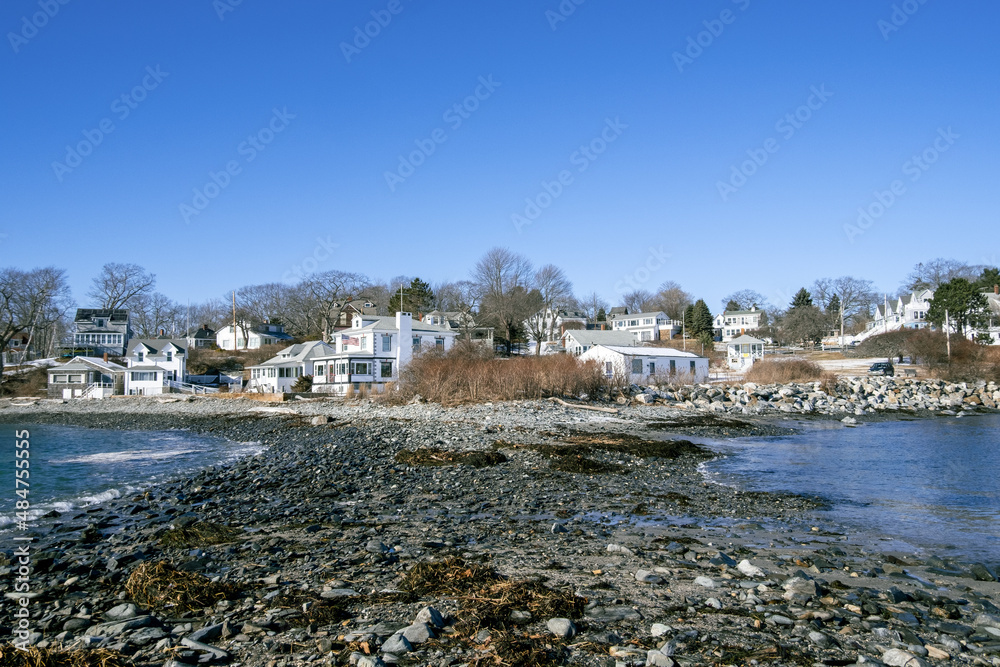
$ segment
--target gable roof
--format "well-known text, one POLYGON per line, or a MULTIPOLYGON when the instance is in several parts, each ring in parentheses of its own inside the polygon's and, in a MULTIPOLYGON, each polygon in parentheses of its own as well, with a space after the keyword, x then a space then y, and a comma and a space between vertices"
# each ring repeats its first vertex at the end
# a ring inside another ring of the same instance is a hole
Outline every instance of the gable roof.
POLYGON ((602 345, 597 345, 586 353, 587 354, 599 349, 606 349, 627 356, 667 357, 692 359, 707 358, 690 352, 672 348, 658 347, 630 346, 602 345))
POLYGON ((627 315, 628 319, 637 318, 651 317, 655 317, 659 318, 661 315, 663 319, 669 319, 664 312, 660 311, 653 312, 646 312, 628 313, 627 315))
POLYGON ((638 341, 632 333, 622 331, 600 330, 567 330, 563 337, 564 339, 571 338, 580 345, 590 347, 601 344, 607 345, 630 346, 638 345, 638 341))
POLYGON ((735 343, 740 344, 765 344, 765 341, 748 335, 744 334, 727 342, 727 346, 735 343))
POLYGON ((145 339, 133 338, 129 340, 126 352, 127 356, 132 354, 136 347, 143 346, 148 354, 158 355, 171 345, 186 353, 187 349, 187 343, 185 339, 145 339))
POLYGON ((310 341, 303 343, 295 344, 283 349, 275 356, 254 367, 269 366, 275 366, 287 364, 295 364, 302 363, 311 359, 336 353, 336 349, 331 345, 322 341, 310 341))

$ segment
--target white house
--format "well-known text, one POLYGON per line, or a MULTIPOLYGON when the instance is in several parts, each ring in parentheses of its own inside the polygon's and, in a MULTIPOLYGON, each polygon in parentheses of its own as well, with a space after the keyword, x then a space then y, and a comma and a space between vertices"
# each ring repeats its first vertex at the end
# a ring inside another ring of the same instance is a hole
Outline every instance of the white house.
POLYGON ((541 342, 559 341, 566 330, 582 330, 587 328, 589 320, 586 314, 576 311, 549 308, 538 312, 528 318, 524 324, 530 343, 538 343, 532 330, 539 330, 543 333, 541 342))
POLYGON ((638 341, 632 333, 625 331, 597 330, 567 330, 562 336, 562 346, 564 351, 574 356, 579 356, 596 345, 625 346, 632 346, 639 345, 638 341))
POLYGON ((754 306, 750 310, 738 311, 725 311, 714 318, 713 327, 721 332, 721 341, 727 342, 748 332, 760 328, 764 311, 758 309, 754 306))
POLYGON ((65 364, 49 368, 47 392, 50 398, 89 398, 100 399, 122 392, 126 367, 96 357, 76 356, 65 364))
POLYGON ((494 328, 490 327, 478 326, 473 315, 466 311, 443 311, 435 310, 423 315, 421 323, 439 326, 445 329, 455 331, 461 336, 465 337, 472 342, 493 348, 494 328))
POLYGON ((236 327, 234 336, 234 326, 230 324, 217 331, 215 335, 217 347, 222 350, 258 349, 263 346, 283 343, 292 340, 293 337, 285 332, 282 324, 261 323, 250 325, 245 329, 242 325, 236 327))
POLYGON ((765 341, 748 335, 742 335, 727 342, 727 362, 730 369, 737 370, 745 370, 752 366, 755 361, 759 360, 763 357, 765 341))
POLYGON ((617 332, 629 332, 640 342, 659 340, 669 340, 676 334, 681 332, 682 324, 667 317, 665 313, 661 312, 616 314, 611 321, 611 330, 617 332))
POLYGON ((185 339, 131 339, 126 350, 125 359, 127 366, 124 387, 125 395, 156 395, 169 392, 169 382, 183 383, 185 379, 186 371, 187 343, 185 339))
MULTIPOLYGON (((293 386, 301 376, 317 376, 316 359, 336 353, 334 346, 321 341, 312 341, 293 345, 282 350, 274 357, 258 365, 250 367, 250 377, 247 391, 265 393, 282 393, 291 392, 293 386)), ((323 374, 324 364, 320 363, 319 375, 323 374)))
POLYGON ((674 349, 656 347, 597 345, 580 355, 580 361, 594 360, 599 364, 606 377, 614 379, 623 378, 634 384, 669 381, 700 382, 707 380, 709 373, 709 359, 692 353, 674 349))
POLYGON ((994 345, 1000 345, 1000 286, 994 285, 993 290, 985 293, 987 300, 988 320, 984 329, 978 333, 987 334, 990 339, 989 344, 994 345))
POLYGON ((342 395, 347 394, 349 386, 354 391, 367 390, 382 391, 387 383, 398 381, 400 370, 408 364, 414 354, 429 351, 446 352, 452 348, 459 332, 423 322, 413 322, 411 313, 397 312, 395 318, 354 314, 352 328, 338 332, 335 352, 322 358, 317 358, 313 386, 313 392, 326 392, 342 395))

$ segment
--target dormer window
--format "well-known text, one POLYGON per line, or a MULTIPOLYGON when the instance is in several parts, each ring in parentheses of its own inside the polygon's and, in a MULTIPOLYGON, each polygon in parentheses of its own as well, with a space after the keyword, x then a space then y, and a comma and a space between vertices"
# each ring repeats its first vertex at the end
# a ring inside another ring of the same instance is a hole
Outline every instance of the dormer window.
POLYGON ((169 362, 173 361, 173 352, 169 351, 166 351, 165 355, 166 357, 166 361, 169 362))
POLYGON ((137 362, 142 363, 144 360, 144 352, 140 350, 137 350, 136 353, 137 362))

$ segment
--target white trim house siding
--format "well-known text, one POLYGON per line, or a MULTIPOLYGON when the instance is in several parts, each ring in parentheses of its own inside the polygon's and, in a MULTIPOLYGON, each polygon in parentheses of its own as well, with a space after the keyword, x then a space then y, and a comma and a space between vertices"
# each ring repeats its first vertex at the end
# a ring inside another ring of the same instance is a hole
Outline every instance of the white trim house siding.
POLYGON ((603 374, 610 379, 622 378, 633 384, 644 384, 669 381, 700 382, 707 380, 709 375, 709 359, 689 352, 667 348, 630 347, 596 345, 579 357, 582 362, 592 360, 598 363, 603 374))

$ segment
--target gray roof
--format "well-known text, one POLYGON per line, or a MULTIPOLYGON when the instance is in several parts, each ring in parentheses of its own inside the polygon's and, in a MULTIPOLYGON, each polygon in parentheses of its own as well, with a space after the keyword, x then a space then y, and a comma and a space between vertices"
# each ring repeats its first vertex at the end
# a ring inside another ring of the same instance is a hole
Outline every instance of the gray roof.
POLYGON ((595 347, 604 348, 624 355, 631 356, 673 357, 694 359, 701 358, 707 358, 696 354, 689 352, 672 348, 660 347, 626 346, 604 345, 599 345, 595 347))
POLYGON ((110 373, 116 373, 126 371, 125 367, 113 362, 105 362, 102 358, 82 356, 76 356, 65 364, 49 368, 50 372, 60 372, 82 370, 97 370, 110 373))
POLYGON ((133 338, 129 340, 125 355, 131 355, 137 346, 142 345, 156 353, 162 353, 166 347, 170 344, 186 352, 188 347, 186 339, 161 339, 157 338, 151 339, 145 339, 133 338))
POLYGON ((744 334, 727 342, 727 345, 735 343, 744 344, 764 344, 766 341, 744 334))
POLYGON ((128 309, 77 309, 75 317, 75 322, 88 321, 94 318, 107 318, 113 323, 125 323, 128 319, 128 309))
POLYGON ((165 371, 165 369, 156 365, 146 364, 148 365, 143 365, 133 366, 128 368, 129 371, 165 371))
POLYGON ((638 342, 632 333, 621 331, 599 330, 569 330, 564 333, 564 338, 571 336, 578 343, 584 346, 590 347, 601 344, 608 345, 633 346, 638 344, 638 342))
MULTIPOLYGON (((650 317, 658 317, 662 316, 663 318, 668 319, 665 313, 661 311, 655 312, 646 312, 630 313, 627 315, 627 319, 650 317)), ((626 319, 624 318, 615 318, 618 319, 626 319)))
MULTIPOLYGON (((396 324, 396 318, 393 316, 383 316, 371 317, 365 316, 362 322, 369 322, 359 329, 345 329, 337 332, 341 334, 349 334, 353 332, 364 331, 381 330, 398 331, 396 324)), ((418 321, 411 321, 411 330, 416 333, 438 333, 455 335, 456 332, 441 326, 433 325, 418 321)))
POLYGON ((278 366, 288 364, 298 364, 319 357, 337 353, 335 348, 329 344, 322 341, 308 341, 308 342, 292 345, 280 351, 276 356, 255 367, 268 366, 278 366))

